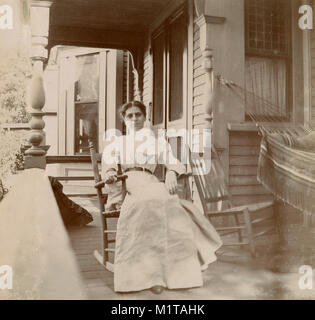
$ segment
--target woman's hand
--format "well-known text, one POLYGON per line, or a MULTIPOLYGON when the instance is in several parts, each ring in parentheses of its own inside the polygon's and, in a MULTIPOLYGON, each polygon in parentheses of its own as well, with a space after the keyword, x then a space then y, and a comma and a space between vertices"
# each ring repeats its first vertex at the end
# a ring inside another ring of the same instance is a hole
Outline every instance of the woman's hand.
POLYGON ((177 186, 177 177, 175 171, 169 170, 171 171, 167 171, 166 175, 165 182, 166 187, 170 194, 174 194, 176 192, 177 186))
POLYGON ((115 171, 109 171, 105 173, 104 179, 103 179, 106 184, 112 184, 116 182, 117 180, 117 175, 115 171))

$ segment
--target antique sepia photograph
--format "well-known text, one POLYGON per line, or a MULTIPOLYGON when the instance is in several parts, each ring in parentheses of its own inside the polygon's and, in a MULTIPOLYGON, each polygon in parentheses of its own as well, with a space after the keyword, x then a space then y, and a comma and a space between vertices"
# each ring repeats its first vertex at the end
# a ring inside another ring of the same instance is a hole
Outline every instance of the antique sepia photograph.
POLYGON ((145 317, 149 315, 206 315, 201 300, 314 300, 315 296, 315 70, 315 41, 314 20, 315 0, 0 0, 0 300, 88 300, 117 301, 109 314, 145 317), (125 300, 177 300, 179 304, 157 305, 151 308, 123 305, 125 300), (185 300, 189 307, 179 303, 185 300))

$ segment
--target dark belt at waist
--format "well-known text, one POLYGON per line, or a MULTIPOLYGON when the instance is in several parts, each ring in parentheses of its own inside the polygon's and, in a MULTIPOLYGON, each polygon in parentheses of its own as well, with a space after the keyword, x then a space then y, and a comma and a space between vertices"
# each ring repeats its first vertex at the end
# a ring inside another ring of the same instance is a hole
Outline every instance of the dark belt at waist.
POLYGON ((147 172, 151 174, 153 173, 149 170, 149 169, 141 167, 134 167, 130 168, 126 168, 124 171, 124 172, 133 171, 140 171, 147 172))

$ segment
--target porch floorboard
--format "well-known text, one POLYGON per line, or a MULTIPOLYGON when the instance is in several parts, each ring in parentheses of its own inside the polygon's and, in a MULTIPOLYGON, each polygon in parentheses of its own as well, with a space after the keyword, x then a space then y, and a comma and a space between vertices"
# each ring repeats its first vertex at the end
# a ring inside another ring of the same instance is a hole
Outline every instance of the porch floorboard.
MULTIPOLYGON (((245 250, 227 248, 218 252, 218 261, 210 265, 208 269, 203 272, 204 286, 200 288, 196 288, 180 290, 165 290, 161 295, 156 295, 148 290, 131 293, 115 293, 113 274, 102 267, 94 258, 93 251, 100 248, 101 241, 100 220, 96 211, 92 210, 94 221, 87 226, 80 228, 68 228, 68 233, 87 293, 89 299, 106 300, 146 300, 157 299, 174 300, 181 299, 185 300, 240 299, 315 299, 315 290, 300 290, 299 285, 299 267, 315 257, 315 252, 301 253, 301 247, 296 247, 298 234, 305 238, 305 231, 300 231, 301 225, 292 226, 288 237, 289 246, 284 252, 275 242, 275 236, 267 236, 259 243, 257 259, 253 260, 245 250)), ((311 233, 312 243, 315 243, 315 233, 311 233)), ((311 266, 315 269, 315 263, 311 266)))

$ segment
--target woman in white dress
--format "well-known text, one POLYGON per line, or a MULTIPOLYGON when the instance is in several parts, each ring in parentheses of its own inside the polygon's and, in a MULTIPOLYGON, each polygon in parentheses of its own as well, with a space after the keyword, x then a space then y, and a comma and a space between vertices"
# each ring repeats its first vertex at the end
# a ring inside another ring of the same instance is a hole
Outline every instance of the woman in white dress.
POLYGON ((155 293, 161 293, 164 288, 173 289, 197 287, 202 286, 202 272, 208 265, 216 260, 215 252, 222 244, 219 236, 208 220, 198 210, 191 202, 179 199, 176 193, 178 175, 185 173, 185 166, 173 157, 169 144, 164 140, 157 139, 149 129, 144 128, 146 116, 146 108, 140 101, 133 101, 121 106, 121 115, 126 126, 127 132, 126 136, 119 136, 104 148, 102 160, 102 175, 105 182, 110 188, 116 182, 117 158, 127 176, 126 187, 127 193, 122 205, 117 227, 114 269, 114 287, 116 292, 128 292, 149 289, 155 293), (167 169, 165 183, 160 182, 154 174, 157 163, 161 163, 161 158, 167 169))

